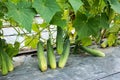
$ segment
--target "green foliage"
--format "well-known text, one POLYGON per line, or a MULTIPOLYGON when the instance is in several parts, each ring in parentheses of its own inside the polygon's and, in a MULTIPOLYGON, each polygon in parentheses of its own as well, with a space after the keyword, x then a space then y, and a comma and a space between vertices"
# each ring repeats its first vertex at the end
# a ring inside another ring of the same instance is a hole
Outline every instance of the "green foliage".
POLYGON ((52 21, 51 19, 51 24, 53 24, 59 26, 63 29, 66 27, 66 22, 67 24, 66 20, 62 19, 62 14, 61 16, 62 12, 57 12, 53 17, 52 21))
POLYGON ((111 7, 115 12, 120 14, 120 10, 119 7, 120 9, 120 4, 118 0, 109 0, 111 7))
POLYGON ((91 45, 92 43, 92 42, 91 38, 83 38, 81 41, 82 45, 87 46, 91 45))
MULTIPOLYGON (((7 53, 7 55, 11 58, 16 55, 19 51, 20 43, 15 41, 14 45, 6 43, 7 42, 3 39, 4 37, 2 30, 4 21, 10 22, 10 26, 17 26, 23 29, 26 29, 28 33, 29 32, 33 31, 35 33, 31 35, 24 34, 25 40, 24 39, 25 46, 29 46, 30 48, 34 48, 38 47, 36 46, 40 39, 45 40, 41 38, 41 33, 44 29, 45 30, 49 31, 49 35, 50 37, 55 33, 52 33, 49 27, 51 25, 56 25, 58 29, 58 26, 63 30, 64 34, 62 35, 65 39, 69 37, 72 43, 76 45, 76 47, 81 46, 85 49, 90 53, 95 53, 92 55, 101 54, 98 56, 104 56, 104 54, 98 51, 87 48, 83 46, 88 46, 92 44, 92 42, 100 43, 102 41, 104 41, 104 42, 100 45, 104 48, 108 46, 112 46, 117 44, 115 43, 120 43, 118 39, 118 35, 120 30, 120 0, 0 0, 0 51, 2 50, 7 53), (39 14, 42 19, 43 19, 43 23, 41 24, 40 24, 33 22, 33 20, 36 14, 39 14), (101 39, 106 38, 105 40, 106 41, 101 39)), ((41 49, 43 54, 43 48, 38 49, 39 53, 41 49)), ((15 27, 12 27, 17 31, 20 35, 20 32, 15 29, 15 27)), ((45 67, 44 70, 48 69, 47 68, 45 63, 45 67)), ((1 64, 1 56, 0 58, 0 62, 1 64)), ((0 64, 0 69, 2 65, 0 64)), ((77 48, 74 49, 77 51, 77 48)), ((42 64, 44 65, 44 61, 42 64)), ((69 48, 69 46, 66 47, 69 48)), ((42 45, 41 43, 40 46, 42 45)))
POLYGON ((17 22, 17 23, 28 31, 31 32, 33 19, 35 15, 35 13, 32 8, 31 6, 31 2, 21 1, 20 2, 15 4, 10 1, 9 0, 6 4, 6 5, 8 9, 8 13, 7 14, 9 18, 11 18, 17 22))
POLYGON ((55 15, 56 12, 60 11, 60 9, 58 5, 55 0, 34 0, 33 5, 32 5, 34 9, 35 7, 35 9, 47 23, 49 23, 54 15, 55 15))
POLYGON ((25 46, 28 46, 35 49, 37 46, 38 40, 39 42, 38 37, 30 36, 25 36, 25 46))
MULTIPOLYGON (((120 29, 119 27, 120 21, 120 9, 119 11, 120 4, 119 0, 113 1, 115 0, 1 0, 0 3, 0 30, 2 27, 2 21, 5 20, 9 21, 10 22, 12 26, 18 26, 24 28, 29 32, 34 31, 38 37, 28 36, 25 41, 25 45, 27 46, 31 46, 34 48, 36 48, 35 44, 36 45, 40 36, 40 30, 44 29, 48 29, 48 26, 52 24, 61 27, 68 34, 70 38, 73 38, 70 36, 75 36, 74 38, 77 36, 79 38, 75 38, 82 43, 82 45, 86 46, 91 44, 93 39, 95 40, 102 39, 103 33, 101 33, 102 29, 106 29, 107 33, 104 35, 108 38, 111 33, 115 33, 115 37, 118 33, 120 29), (45 21, 41 24, 33 23, 34 16, 37 14, 40 14, 40 18, 41 16, 44 20, 45 21), (69 23, 71 23, 71 27, 69 27, 69 23), (74 29, 75 27, 75 31, 73 32, 72 32, 74 29), (112 28, 111 26, 112 24, 112 28)), ((110 45, 110 43, 111 41, 108 40, 110 45)), ((71 39, 71 40, 75 40, 73 39, 71 39)))
POLYGON ((11 58, 16 55, 18 54, 20 46, 20 43, 19 42, 15 42, 13 46, 13 44, 8 44, 5 39, 1 39, 0 37, 0 43, 1 47, 0 48, 6 52, 9 56, 11 58))
POLYGON ((100 21, 99 23, 99 18, 96 18, 96 16, 94 17, 88 18, 86 15, 79 12, 78 12, 76 16, 76 18, 74 22, 74 25, 73 25, 75 28, 78 34, 80 40, 81 39, 91 36, 89 35, 93 35, 96 36, 100 30, 99 25, 100 21), (94 22, 94 23, 93 24, 93 22, 94 22))
POLYGON ((0 21, 0 30, 2 27, 2 21, 0 21))
POLYGON ((6 52, 12 60, 12 57, 16 56, 19 52, 20 44, 19 42, 15 42, 14 45, 10 44, 6 44, 6 47, 4 48, 6 52))
POLYGON ((120 24, 118 25, 119 24, 115 24, 110 28, 109 27, 108 32, 111 33, 117 33, 120 29, 120 24))
POLYGON ((106 14, 107 13, 101 13, 100 20, 100 25, 98 25, 102 28, 107 28, 105 29, 109 28, 110 22, 109 24, 109 20, 106 14))
POLYGON ((111 33, 108 37, 108 46, 111 47, 114 43, 115 45, 115 42, 117 38, 117 36, 115 34, 111 33))
POLYGON ((70 3, 73 8, 75 13, 76 13, 83 4, 84 3, 80 0, 69 0, 70 3))
POLYGON ((38 24, 34 23, 32 25, 32 30, 36 32, 39 32, 39 28, 38 24))

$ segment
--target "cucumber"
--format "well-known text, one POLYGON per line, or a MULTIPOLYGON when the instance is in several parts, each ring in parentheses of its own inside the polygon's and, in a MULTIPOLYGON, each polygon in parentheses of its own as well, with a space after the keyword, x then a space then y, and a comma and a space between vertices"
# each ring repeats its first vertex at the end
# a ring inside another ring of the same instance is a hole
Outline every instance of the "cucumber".
POLYGON ((4 56, 7 62, 7 65, 8 71, 13 71, 14 70, 14 66, 12 60, 8 55, 7 53, 3 51, 4 56))
POLYGON ((38 63, 39 67, 42 72, 47 70, 47 61, 45 56, 44 51, 42 44, 42 42, 40 40, 37 45, 37 51, 38 63))
POLYGON ((47 53, 48 61, 50 65, 51 69, 55 69, 56 67, 56 60, 53 49, 51 43, 50 39, 48 39, 47 42, 47 53))
POLYGON ((94 56, 103 57, 105 57, 105 54, 102 52, 98 50, 89 48, 84 46, 80 46, 81 49, 94 56))
POLYGON ((70 51, 70 42, 68 38, 65 42, 63 51, 61 56, 60 57, 58 64, 58 67, 63 68, 64 68, 64 67, 66 64, 70 51))
POLYGON ((56 44, 57 52, 58 54, 62 54, 63 50, 64 39, 63 38, 63 31, 61 27, 57 26, 57 31, 56 44))
POLYGON ((7 75, 8 73, 7 61, 6 60, 3 53, 0 51, 1 63, 1 69, 2 75, 7 75))

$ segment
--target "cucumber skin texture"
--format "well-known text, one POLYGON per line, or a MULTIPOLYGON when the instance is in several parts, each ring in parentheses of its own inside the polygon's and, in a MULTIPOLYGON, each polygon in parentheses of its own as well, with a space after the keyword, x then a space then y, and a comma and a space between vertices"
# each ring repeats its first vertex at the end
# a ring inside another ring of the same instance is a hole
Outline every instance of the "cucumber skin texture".
POLYGON ((92 55, 100 57, 105 57, 105 54, 102 52, 98 50, 93 49, 85 47, 86 46, 80 46, 81 49, 91 54, 92 55))
POLYGON ((5 51, 4 53, 3 51, 4 55, 5 59, 6 57, 8 71, 13 71, 14 70, 14 66, 12 62, 12 60, 5 51))
POLYGON ((47 53, 48 61, 50 65, 51 69, 55 69, 56 67, 56 60, 54 52, 51 44, 50 39, 47 41, 47 53))
POLYGON ((56 43, 57 53, 61 55, 63 50, 64 39, 63 38, 63 31, 61 27, 57 26, 57 32, 56 43))
POLYGON ((66 64, 67 60, 69 56, 70 50, 70 42, 68 38, 65 42, 63 51, 62 55, 61 55, 58 63, 58 67, 63 68, 64 68, 64 67, 66 64))
POLYGON ((47 70, 47 61, 45 56, 43 47, 41 41, 39 41, 37 45, 37 51, 38 63, 40 70, 43 72, 47 70))
POLYGON ((3 53, 0 52, 1 62, 1 71, 3 76, 7 75, 8 73, 8 69, 6 60, 3 53))

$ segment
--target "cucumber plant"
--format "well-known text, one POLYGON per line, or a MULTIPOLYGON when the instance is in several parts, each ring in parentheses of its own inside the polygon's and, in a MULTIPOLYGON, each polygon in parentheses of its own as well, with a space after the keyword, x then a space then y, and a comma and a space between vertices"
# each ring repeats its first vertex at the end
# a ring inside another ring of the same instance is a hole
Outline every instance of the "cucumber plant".
MULTIPOLYGON (((6 43, 2 40, 4 37, 2 30, 4 21, 8 21, 13 28, 16 26, 27 31, 27 33, 35 32, 36 33, 32 35, 28 35, 24 34, 25 38, 26 39, 22 42, 25 42, 25 46, 29 46, 33 48, 36 48, 38 43, 40 39, 44 40, 44 42, 47 42, 47 40, 42 39, 41 34, 42 30, 48 30, 49 25, 56 25, 58 29, 59 28, 65 32, 65 34, 62 34, 59 29, 57 32, 58 36, 63 36, 65 40, 68 35, 71 43, 77 45, 77 47, 82 46, 82 50, 83 49, 89 53, 91 53, 91 49, 86 48, 86 46, 92 45, 93 42, 104 47, 109 46, 113 46, 119 43, 119 39, 120 29, 120 8, 119 10, 120 4, 120 0, 0 0, 0 42, 1 44, 5 43, 1 49, 6 53, 7 53, 12 60, 13 55, 14 56, 18 53, 19 49, 19 43, 15 43, 15 45, 10 44, 6 43), (37 24, 33 22, 34 18, 38 13, 43 20, 44 20, 42 24, 37 24), (105 42, 101 44, 101 41, 104 41, 104 38, 106 42, 105 42), (76 44, 79 43, 79 45, 76 44)), ((56 46, 60 49, 57 49, 59 54, 60 54, 66 51, 62 48, 63 46, 64 40, 58 38, 56 44, 56 46)), ((3 55, 1 55, 0 60, 1 63, 5 62, 4 59, 3 55)), ((3 64, 0 64, 0 68, 2 68, 3 64)), ((38 48, 38 52, 40 52, 39 50, 38 48)), ((45 69, 43 71, 47 69, 45 67, 45 69)), ((7 72, 3 74, 5 74, 8 72, 6 71, 7 72)), ((46 48, 46 47, 47 46, 43 47, 46 48)), ((52 35, 54 34, 49 34, 52 35)))

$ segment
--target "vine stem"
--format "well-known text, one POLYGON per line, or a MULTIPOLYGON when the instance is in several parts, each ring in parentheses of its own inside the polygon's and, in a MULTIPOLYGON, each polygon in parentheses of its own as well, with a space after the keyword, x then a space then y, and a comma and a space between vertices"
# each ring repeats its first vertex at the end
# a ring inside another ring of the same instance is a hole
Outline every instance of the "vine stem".
MULTIPOLYGON (((38 39, 39 38, 40 39, 41 38, 41 34, 40 34, 44 29, 44 28, 38 32, 34 35, 33 36, 32 38, 27 45, 28 45, 34 40, 37 35, 39 35, 38 39)), ((27 39, 25 39, 20 43, 22 43, 27 39)), ((24 46, 22 47, 20 48, 22 48, 26 47, 24 46)), ((28 36, 27 40, 29 38, 28 36)))

